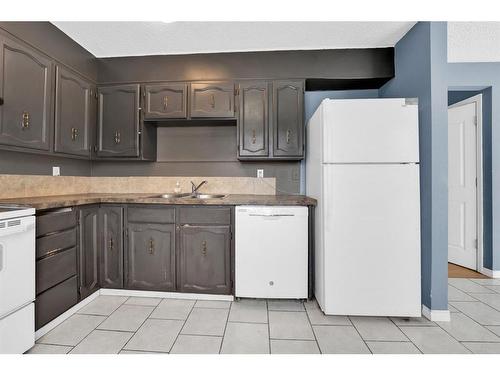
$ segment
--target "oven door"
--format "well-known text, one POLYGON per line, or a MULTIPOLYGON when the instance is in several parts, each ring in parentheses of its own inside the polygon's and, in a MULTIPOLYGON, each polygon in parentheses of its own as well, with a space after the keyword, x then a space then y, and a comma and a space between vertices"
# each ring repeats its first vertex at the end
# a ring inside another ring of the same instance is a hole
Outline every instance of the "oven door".
POLYGON ((0 319, 8 315, 35 300, 35 216, 29 216, 27 217, 17 218, 5 220, 0 220, 0 319))

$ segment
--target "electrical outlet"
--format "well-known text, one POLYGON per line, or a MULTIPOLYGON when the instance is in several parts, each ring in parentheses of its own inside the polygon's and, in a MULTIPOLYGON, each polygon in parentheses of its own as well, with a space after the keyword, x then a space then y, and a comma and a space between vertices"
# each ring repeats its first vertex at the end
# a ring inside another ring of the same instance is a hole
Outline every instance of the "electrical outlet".
POLYGON ((52 168, 52 175, 55 176, 60 176, 60 168, 59 166, 55 166, 53 167, 52 168))
POLYGON ((263 178, 264 176, 264 170, 262 169, 257 169, 257 178, 263 178))

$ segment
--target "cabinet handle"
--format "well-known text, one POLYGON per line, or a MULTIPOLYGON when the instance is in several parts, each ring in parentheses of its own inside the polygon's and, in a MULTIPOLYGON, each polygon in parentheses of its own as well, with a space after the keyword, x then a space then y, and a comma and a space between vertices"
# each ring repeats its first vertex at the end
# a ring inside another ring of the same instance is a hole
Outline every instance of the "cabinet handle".
POLYGON ((30 117, 29 113, 25 111, 25 112, 22 113, 22 129, 28 129, 30 125, 30 117))
POLYGON ((114 140, 115 144, 120 144, 121 140, 121 135, 119 131, 115 131, 114 140))
POLYGON ((113 251, 114 245, 114 243, 113 238, 110 238, 109 243, 109 251, 113 251))
POLYGON ((215 96, 213 93, 211 96, 211 108, 214 109, 215 107, 215 96))
POLYGON ((166 95, 163 99, 164 110, 167 110, 168 106, 168 98, 166 95))
POLYGON ((152 239, 150 239, 149 244, 149 254, 154 254, 155 248, 154 240, 152 239))
POLYGON ((76 128, 71 128, 71 137, 72 141, 76 141, 76 140, 78 136, 78 129, 76 128))
POLYGON ((256 132, 254 128, 252 131, 252 144, 255 144, 256 142, 256 132))
POLYGON ((286 133, 286 143, 289 144, 290 142, 290 138, 291 132, 289 128, 286 133))
POLYGON ((207 252, 207 245, 206 241, 202 241, 202 247, 201 252, 203 256, 206 256, 207 252))
POLYGON ((0 98, 0 106, 4 104, 4 99, 2 98, 0 98))

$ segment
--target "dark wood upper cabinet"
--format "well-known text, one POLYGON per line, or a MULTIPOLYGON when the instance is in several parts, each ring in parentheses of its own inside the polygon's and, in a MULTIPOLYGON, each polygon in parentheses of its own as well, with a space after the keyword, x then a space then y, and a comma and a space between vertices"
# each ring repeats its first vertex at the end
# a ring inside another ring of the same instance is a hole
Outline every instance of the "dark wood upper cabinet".
POLYGON ((90 157, 90 150, 92 145, 91 140, 92 129, 95 125, 94 113, 95 89, 91 83, 81 78, 74 73, 58 65, 56 68, 55 115, 55 152, 73 155, 90 157))
POLYGON ((253 81, 238 84, 238 106, 239 110, 238 115, 238 141, 239 147, 238 152, 240 157, 269 157, 269 103, 270 99, 269 90, 270 83, 263 81, 253 81))
POLYGON ((172 119, 183 119, 187 118, 187 104, 188 84, 173 84, 162 84, 148 85, 144 86, 144 105, 145 109, 144 114, 144 119, 147 120, 172 119))
POLYGON ((83 207, 78 209, 78 220, 79 224, 78 233, 78 280, 80 300, 85 298, 91 294, 99 288, 99 205, 92 205, 83 207))
POLYGON ((128 229, 127 269, 126 284, 126 288, 135 289, 165 291, 171 291, 175 290, 175 224, 169 224, 141 223, 129 222, 128 229))
POLYGON ((190 109, 190 116, 193 118, 235 118, 234 103, 234 86, 233 82, 205 82, 203 83, 191 83, 191 93, 190 98, 191 102, 190 109))
POLYGON ((123 207, 119 206, 102 205, 99 210, 99 223, 101 235, 100 252, 100 286, 103 288, 113 288, 118 289, 123 287, 123 207))
POLYGON ((0 35, 0 96, 2 104, 0 106, 0 144, 47 151, 51 150, 51 122, 53 65, 50 59, 23 44, 19 43, 0 35))
POLYGON ((178 277, 179 291, 184 292, 226 294, 231 293, 231 265, 230 260, 231 238, 230 226, 207 226, 181 225, 179 232, 179 258, 178 262, 179 266, 178 277))
POLYGON ((129 85, 123 85, 104 87, 98 88, 99 106, 98 112, 97 147, 97 157, 140 157, 140 85, 136 84, 129 85))
POLYGON ((304 106, 303 102, 304 90, 304 85, 303 81, 275 81, 273 84, 273 156, 284 158, 302 158, 304 154, 304 106))

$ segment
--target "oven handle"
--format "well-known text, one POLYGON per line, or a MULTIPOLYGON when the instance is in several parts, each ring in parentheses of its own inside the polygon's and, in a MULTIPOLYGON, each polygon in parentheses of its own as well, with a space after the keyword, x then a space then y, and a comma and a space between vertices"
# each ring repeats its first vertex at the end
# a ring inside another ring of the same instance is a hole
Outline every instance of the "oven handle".
POLYGON ((3 269, 4 259, 4 247, 0 242, 0 273, 3 269))

